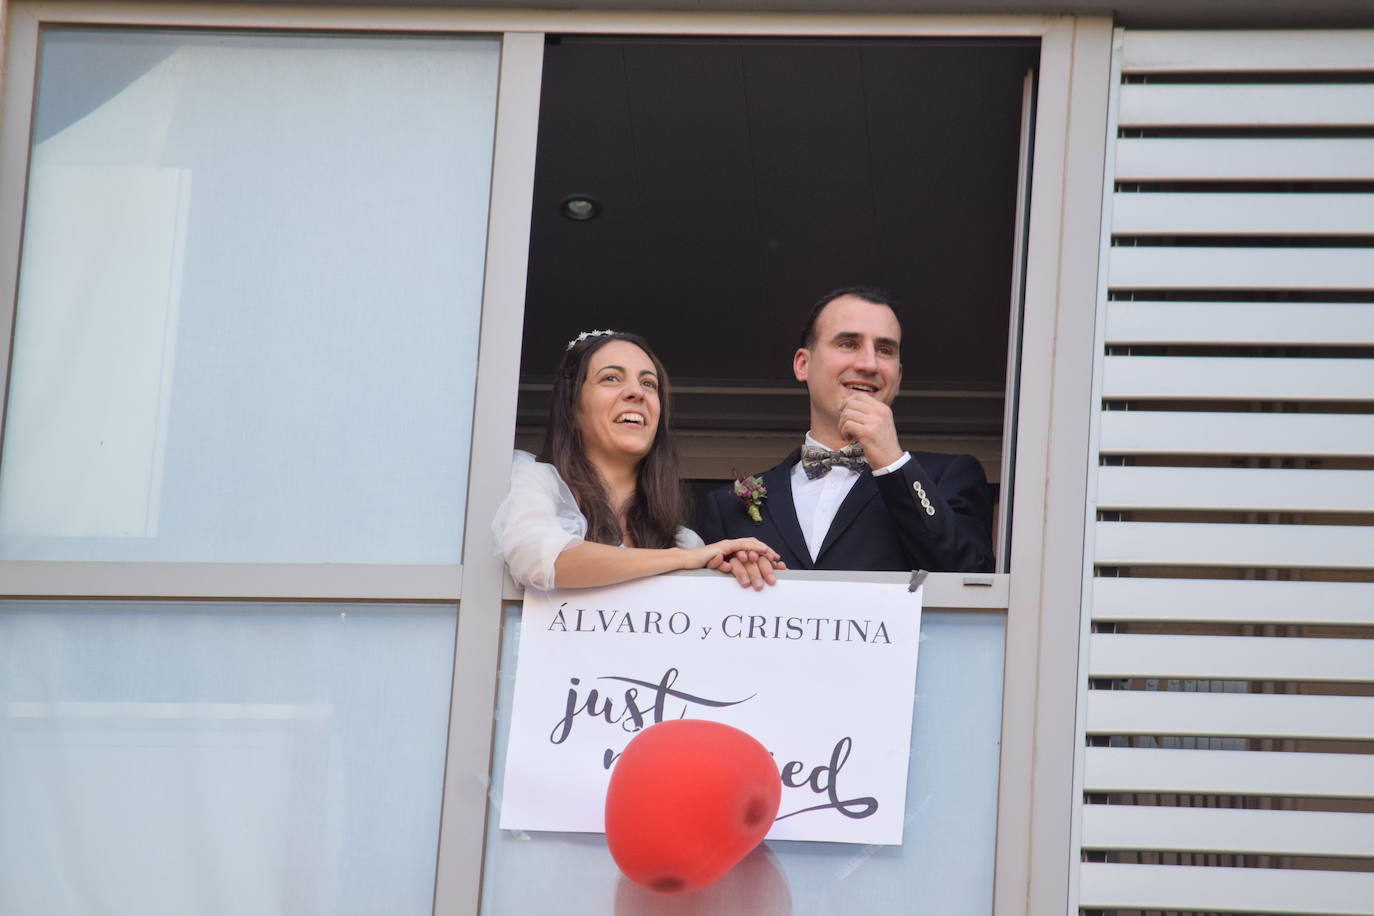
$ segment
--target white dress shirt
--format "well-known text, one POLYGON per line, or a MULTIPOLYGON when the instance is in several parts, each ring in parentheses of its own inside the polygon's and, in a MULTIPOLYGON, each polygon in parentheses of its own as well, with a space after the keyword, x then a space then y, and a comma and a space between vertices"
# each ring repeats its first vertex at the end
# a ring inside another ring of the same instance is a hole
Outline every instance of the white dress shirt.
MULTIPOLYGON (((858 473, 845 467, 834 467, 826 474, 814 480, 808 479, 799 460, 794 466, 791 475, 793 501, 798 521, 803 534, 812 560, 816 558, 840 506, 858 478, 858 473)), ((909 452, 904 452, 897 460, 883 468, 871 470, 874 476, 881 476, 899 469, 911 458, 909 452)), ((805 443, 820 448, 829 448, 817 440, 808 432, 805 443)))

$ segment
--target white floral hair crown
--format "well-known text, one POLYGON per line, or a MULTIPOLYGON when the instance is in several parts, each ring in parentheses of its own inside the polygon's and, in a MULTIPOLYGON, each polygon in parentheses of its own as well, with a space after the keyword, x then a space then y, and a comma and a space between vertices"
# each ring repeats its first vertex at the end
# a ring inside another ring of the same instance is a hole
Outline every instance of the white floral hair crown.
POLYGON ((570 350, 577 344, 582 342, 589 338, 610 335, 618 332, 610 329, 602 330, 583 331, 566 343, 565 350, 570 350))

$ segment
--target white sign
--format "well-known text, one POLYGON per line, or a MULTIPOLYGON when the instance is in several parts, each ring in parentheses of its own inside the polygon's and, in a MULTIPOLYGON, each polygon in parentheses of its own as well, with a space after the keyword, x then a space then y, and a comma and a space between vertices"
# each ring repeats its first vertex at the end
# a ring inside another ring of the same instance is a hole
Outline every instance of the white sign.
POLYGON ((525 593, 500 825, 503 829, 602 832, 609 771, 624 747, 639 729, 670 718, 710 719, 743 729, 767 747, 778 763, 783 790, 779 816, 768 838, 875 844, 901 844, 922 596, 896 584, 785 580, 760 592, 741 589, 732 578, 658 577, 606 588, 525 593))

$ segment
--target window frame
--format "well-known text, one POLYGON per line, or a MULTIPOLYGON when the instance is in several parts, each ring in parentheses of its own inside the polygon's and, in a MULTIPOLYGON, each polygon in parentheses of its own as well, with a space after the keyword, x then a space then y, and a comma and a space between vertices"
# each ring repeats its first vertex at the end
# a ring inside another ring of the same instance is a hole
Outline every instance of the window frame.
MULTIPOLYGON (((936 574, 928 587, 928 606, 973 608, 1007 613, 993 913, 1068 911, 1070 874, 1078 855, 1071 845, 1080 620, 1094 327, 1112 31, 1107 17, 996 15, 694 13, 352 8, 18 0, 4 10, 3 125, 0 135, 0 355, 0 410, 6 402, 39 35, 46 24, 389 34, 484 34, 502 38, 473 424, 485 444, 513 442, 544 36, 548 33, 843 37, 1029 37, 1040 41, 1021 327, 1021 376, 1008 382, 1016 394, 1011 570, 967 585, 958 574, 936 574)), ((333 599, 442 602, 459 606, 434 913, 476 912, 479 907, 503 596, 514 597, 487 525, 502 495, 490 482, 507 476, 509 456, 505 448, 477 448, 473 437, 462 563, 441 565, 0 562, 0 597, 333 599)))

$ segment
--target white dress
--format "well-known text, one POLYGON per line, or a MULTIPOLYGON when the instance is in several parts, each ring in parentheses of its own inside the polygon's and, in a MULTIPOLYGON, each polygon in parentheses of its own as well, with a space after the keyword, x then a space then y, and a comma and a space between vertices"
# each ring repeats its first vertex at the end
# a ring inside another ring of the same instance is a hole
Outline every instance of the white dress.
MULTIPOLYGON (((523 586, 546 590, 555 588, 555 561, 559 553, 584 541, 588 526, 570 489, 552 465, 539 462, 528 452, 516 450, 513 459, 510 491, 494 516, 493 527, 499 554, 503 556, 513 578, 523 586)), ((680 527, 676 533, 676 547, 687 548, 703 546, 703 540, 691 529, 680 527)))

